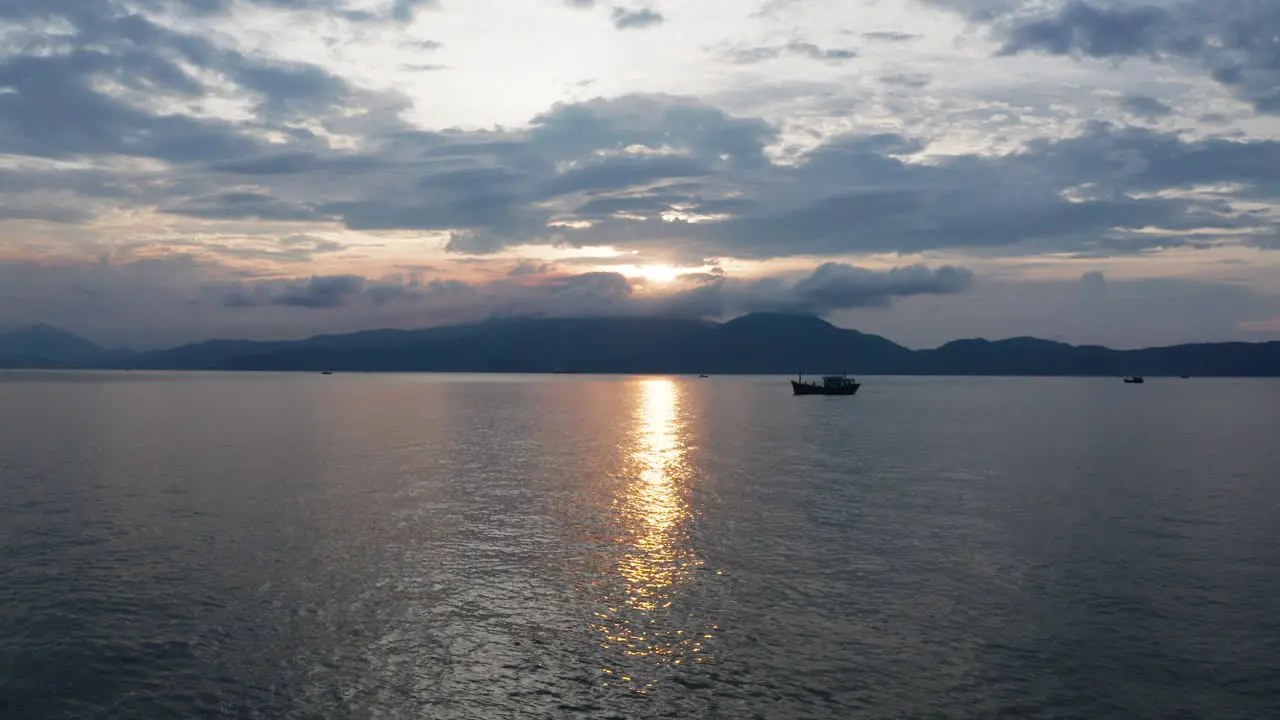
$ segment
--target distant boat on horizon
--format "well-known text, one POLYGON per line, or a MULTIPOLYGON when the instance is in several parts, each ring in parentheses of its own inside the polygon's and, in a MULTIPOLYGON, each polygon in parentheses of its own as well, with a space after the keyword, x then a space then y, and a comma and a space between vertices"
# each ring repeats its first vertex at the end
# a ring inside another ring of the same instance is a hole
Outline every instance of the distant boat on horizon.
POLYGON ((861 385, 854 380, 844 375, 821 376, 821 383, 815 382, 807 382, 803 380, 803 375, 798 375, 798 379, 791 381, 794 395, 854 395, 861 385))
POLYGON ((1145 381, 1142 376, 1131 376, 1123 378, 1123 382, 1127 384, 1143 384, 1145 381))

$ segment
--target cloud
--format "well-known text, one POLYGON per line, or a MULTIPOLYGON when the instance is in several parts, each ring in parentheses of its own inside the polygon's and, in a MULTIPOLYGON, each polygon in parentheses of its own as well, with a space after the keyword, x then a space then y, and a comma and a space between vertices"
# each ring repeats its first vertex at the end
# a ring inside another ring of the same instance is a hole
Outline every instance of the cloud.
POLYGON ((335 155, 324 157, 314 152, 265 153, 248 159, 220 162, 210 165, 210 169, 223 173, 245 175, 282 175, 312 173, 336 173, 357 171, 376 168, 377 160, 369 157, 335 155))
MULTIPOLYGON (((609 237, 624 245, 632 242, 681 247, 700 256, 767 257, 885 251, 908 252, 957 247, 997 247, 1031 242, 1061 249, 1070 247, 1120 250, 1125 242, 1153 229, 1166 230, 1165 246, 1184 232, 1268 230, 1273 222, 1238 209, 1221 197, 1154 197, 1151 191, 1214 182, 1273 185, 1280 172, 1270 164, 1280 144, 1221 140, 1187 141, 1175 135, 1096 124, 1077 137, 1034 143, 1021 151, 1001 156, 956 156, 927 163, 909 162, 897 156, 920 151, 920 142, 896 135, 838 137, 805 154, 797 166, 774 169, 751 184, 737 184, 732 216, 718 222, 670 222, 659 216, 661 206, 679 206, 697 214, 708 199, 703 195, 676 198, 655 194, 633 194, 613 200, 612 209, 629 211, 629 216, 601 220, 589 229, 564 233, 570 242, 589 244, 590 238, 609 237)), ((587 205, 598 213, 611 208, 601 196, 587 205)))
MULTIPOLYGON (((0 58, 0 134, 0 152, 60 158, 89 154, 113 154, 187 163, 245 156, 262 148, 260 137, 243 125, 181 109, 217 95, 251 104, 260 130, 274 127, 297 136, 298 131, 285 125, 301 118, 314 118, 343 111, 361 95, 345 81, 317 66, 248 55, 216 45, 206 37, 180 32, 158 24, 113 0, 85 3, 16 0, 5 5, 4 16, 18 23, 43 21, 64 23, 66 30, 52 47, 41 46, 38 35, 13 42, 14 51, 0 58)), ((195 11, 226 11, 220 4, 195 6, 195 11)), ((320 7, 300 2, 287 7, 320 7)))
POLYGON ((618 30, 637 29, 642 29, 655 26, 664 23, 664 16, 646 7, 635 11, 619 7, 614 7, 612 15, 613 24, 618 30))
POLYGON ((1003 55, 1032 52, 1100 58, 1144 57, 1160 60, 1184 60, 1196 64, 1218 82, 1230 88, 1261 113, 1280 114, 1280 54, 1275 47, 1280 25, 1280 5, 1266 0, 1241 0, 1237 2, 1209 2, 1186 0, 1139 6, 1103 5, 1082 0, 1070 0, 1051 10, 1019 13, 998 27, 1004 38, 1003 55))
POLYGON ((570 275, 550 275, 547 264, 520 263, 506 278, 481 284, 373 282, 354 275, 325 276, 293 281, 266 281, 239 285, 222 297, 222 305, 240 309, 271 305, 318 310, 340 310, 358 302, 382 304, 394 299, 415 304, 423 310, 439 309, 440 302, 451 306, 450 311, 466 310, 475 318, 498 314, 573 316, 594 315, 672 314, 712 318, 762 311, 825 314, 838 310, 862 307, 886 307, 896 298, 927 294, 955 294, 968 290, 974 275, 964 268, 911 266, 877 272, 840 263, 825 263, 806 275, 738 280, 715 274, 695 278, 666 292, 639 292, 636 282, 617 272, 595 271, 570 275))
POLYGON ((518 244, 517 236, 489 230, 477 229, 457 230, 451 232, 445 248, 446 252, 474 255, 483 255, 497 253, 504 249, 510 244, 518 244))
POLYGON ((1189 140, 1176 133, 1164 133, 1138 128, 1123 128, 1107 123, 1091 123, 1081 135, 1054 141, 1036 143, 1026 156, 1043 167, 1055 169, 1077 183, 1092 181, 1129 192, 1193 186, 1208 183, 1236 183, 1261 190, 1273 186, 1278 179, 1276 162, 1280 162, 1280 140, 1236 140, 1221 138, 1189 140))
MULTIPOLYGON (((555 268, 596 266, 598 247, 638 262, 786 266, 799 262, 856 264, 867 255, 983 267, 1017 257, 1002 273, 1036 267, 1076 282, 1075 261, 1106 271, 1113 287, 1136 273, 1214 274, 1222 256, 1254 263, 1231 270, 1264 286, 1280 232, 1280 146, 1261 117, 1280 103, 1275 41, 1280 4, 1257 0, 1212 3, 1186 0, 920 0, 957 14, 965 23, 929 22, 928 42, 887 15, 847 17, 798 0, 754 3, 705 34, 705 16, 689 15, 687 49, 706 49, 703 57, 656 55, 602 62, 594 40, 555 36, 566 52, 537 53, 511 32, 594 22, 565 8, 593 8, 622 28, 655 27, 665 6, 579 0, 534 3, 486 29, 499 53, 480 63, 463 50, 476 42, 471 22, 412 23, 437 3, 394 0, 9 0, 0 9, 0 258, 107 259, 107 267, 29 270, 61 290, 58 298, 6 274, 0 309, 13 314, 81 306, 89 325, 158 323, 193 331, 323 329, 323 323, 433 322, 498 307, 572 309, 575 303, 651 311, 658 296, 696 306, 710 296, 719 307, 823 307, 898 297, 895 307, 924 303, 917 294, 858 293, 886 280, 829 269, 805 284, 802 276, 689 278, 665 289, 611 275, 572 280, 555 268), (864 47, 875 72, 848 74, 857 51, 837 37, 864 47), (438 268, 413 279, 378 275, 421 263, 438 268), (522 91, 503 88, 491 69, 510 64, 522 91), (541 97, 582 98, 587 91, 605 95, 532 109, 541 97), (1001 49, 985 58, 970 56, 971 39, 1001 49), (739 45, 745 35, 773 39, 759 46, 739 45), (628 92, 638 86, 686 93, 628 92), (945 37, 954 27, 976 38, 945 37)), ((478 13, 470 4, 444 3, 443 13, 478 13)), ((925 276, 898 273, 893 288, 925 276)))
POLYGON ((389 14, 391 18, 401 22, 407 22, 413 19, 416 12, 419 8, 434 8, 439 6, 437 0, 395 0, 389 14))
POLYGON ((778 58, 783 54, 785 46, 779 45, 775 46, 761 46, 741 48, 730 51, 727 55, 728 61, 741 65, 750 65, 764 62, 778 58))
POLYGON ((934 6, 962 14, 969 19, 976 22, 989 22, 1018 10, 1029 4, 1029 0, 919 0, 925 4, 934 6))
MULTIPOLYGON (((61 158, 82 154, 115 154, 151 157, 174 162, 199 161, 250 153, 258 144, 225 123, 176 115, 155 115, 133 107, 92 88, 88 76, 125 71, 116 59, 90 53, 66 57, 16 57, 0 62, 0 86, 14 90, 0 96, 0 152, 61 158)), ((147 76, 136 75, 137 83, 147 76)))
POLYGON ((659 156, 655 157, 637 156, 624 156, 587 163, 560 173, 542 186, 541 191, 547 198, 582 191, 597 193, 631 188, 661 181, 689 177, 702 177, 712 172, 706 163, 694 158, 679 156, 659 156))
POLYGON ((292 248, 306 248, 313 252, 331 252, 341 250, 345 247, 342 243, 322 238, 304 234, 281 237, 278 242, 284 246, 292 248))
POLYGON ((857 57, 857 52, 849 49, 831 48, 823 48, 808 42, 793 41, 786 46, 789 52, 797 54, 817 60, 828 61, 843 61, 857 57))
POLYGON ((1134 281, 1106 279, 1106 298, 1085 288, 1088 279, 1055 282, 1013 282, 985 279, 958 293, 941 268, 897 274, 878 270, 867 280, 844 279, 845 270, 802 285, 817 272, 764 279, 737 278, 719 283, 709 277, 692 279, 663 294, 648 294, 618 274, 565 276, 548 283, 533 275, 478 282, 423 278, 420 272, 397 278, 335 281, 342 301, 325 308, 272 303, 288 289, 305 298, 310 279, 270 280, 234 276, 224 268, 177 256, 131 263, 0 263, 0 327, 46 321, 106 344, 150 348, 217 337, 290 338, 379 327, 410 328, 478 320, 495 315, 667 314, 704 317, 756 310, 820 309, 834 303, 851 308, 827 312, 837 323, 925 347, 963 336, 1003 337, 1026 334, 1124 346, 1193 340, 1257 340, 1265 319, 1280 317, 1280 300, 1230 282, 1219 284, 1172 279, 1134 281), (883 293, 857 289, 860 283, 891 292, 892 310, 884 310, 883 293), (934 292, 910 294, 930 283, 926 271, 943 278, 934 292), (1134 327, 1145 328, 1149 335, 1134 335, 1134 327))
MULTIPOLYGON (((377 10, 370 10, 367 3, 342 0, 243 0, 248 4, 296 12, 311 12, 324 13, 356 23, 385 22, 405 23, 413 20, 418 10, 424 8, 439 8, 439 0, 390 0, 377 10)), ((181 6, 186 10, 202 15, 229 15, 235 7, 236 0, 156 0, 149 0, 152 6, 181 6)), ((114 0, 102 0, 109 3, 114 0)))
MULTIPOLYGON (((1217 202, 1139 196, 1155 190, 1207 182, 1276 183, 1280 170, 1269 162, 1280 146, 1267 141, 1184 140, 1174 135, 1095 124, 1079 136, 1036 143, 1017 153, 1001 156, 959 156, 922 164, 899 159, 924 148, 918 140, 895 135, 837 137, 808 152, 795 167, 774 166, 762 157, 772 129, 706 109, 656 98, 563 107, 543 117, 529 141, 552 156, 589 158, 533 186, 539 198, 571 190, 583 193, 589 201, 559 214, 566 221, 578 213, 594 222, 590 228, 560 232, 572 244, 649 242, 687 248, 692 254, 757 257, 1003 245, 1039 240, 1081 245, 1151 227, 1182 231, 1263 223, 1217 202), (590 160, 589 149, 635 145, 679 150, 682 155, 590 160), (724 218, 695 224, 665 221, 662 214, 672 208, 724 218), (1105 178, 1109 193, 1079 199, 1067 198, 1068 190, 1105 178), (677 173, 695 181, 659 191, 650 184, 677 173), (697 133, 690 134, 684 118, 698 118, 697 133), (653 118, 650 131, 635 122, 644 116, 653 118)), ((503 213, 490 208, 490 217, 500 217, 521 205, 517 193, 504 196, 503 213)))
POLYGON ((28 194, 22 195, 14 193, 0 196, 0 220, 32 220, 44 222, 64 224, 77 224, 87 222, 93 218, 94 212, 79 203, 71 202, 64 197, 60 203, 57 199, 28 194))
POLYGON ((346 244, 325 238, 302 234, 276 238, 266 238, 230 236, 197 240, 177 239, 168 239, 150 250, 159 250, 161 246, 166 252, 180 252, 199 255, 224 261, 239 261, 281 263, 294 265, 311 262, 319 256, 343 252, 349 249, 346 244))
POLYGON ((875 31, 862 33, 863 38, 874 41, 898 43, 907 42, 919 39, 921 36, 916 34, 894 31, 875 31))
POLYGON ((761 46, 735 49, 729 52, 727 56, 730 62, 741 65, 751 65, 775 59, 785 54, 789 54, 832 63, 841 63, 858 57, 858 53, 852 49, 824 48, 812 43, 801 41, 793 41, 783 45, 761 46))
POLYGON ((164 259, 149 259, 120 264, 106 262, 60 262, 0 261, 0 325, 14 326, 44 322, 76 331, 111 345, 122 343, 157 344, 196 333, 203 337, 214 328, 196 312, 195 295, 198 288, 213 282, 234 280, 234 274, 223 267, 188 256, 175 256, 164 259))
MULTIPOLYGON (((0 263, 0 326, 45 321, 109 342, 151 347, 205 339, 229 330, 258 337, 288 337, 371 327, 416 327, 478 320, 497 315, 573 316, 662 314, 714 318, 761 310, 825 313, 843 308, 887 306, 896 299, 926 294, 949 295, 967 290, 973 274, 961 268, 912 266, 883 271, 828 263, 809 273, 759 278, 732 278, 720 273, 684 278, 669 285, 653 285, 607 270, 558 275, 547 263, 523 262, 510 272, 471 281, 434 277, 419 270, 380 278, 349 274, 288 278, 259 278, 189 256, 171 255, 165 258, 121 263, 0 263)), ((278 242, 287 247, 317 245, 320 238, 287 237, 278 242)))
POLYGON ((1144 347, 1191 342, 1260 341, 1274 338, 1274 333, 1253 323, 1280 316, 1280 297, 1232 282, 1167 278, 1129 279, 1103 276, 1102 291, 1076 276, 1053 280, 985 278, 962 295, 944 297, 922 296, 901 299, 891 310, 851 311, 836 314, 832 320, 918 347, 931 347, 961 337, 983 337, 995 339, 1028 335, 1078 344, 1098 344, 1123 348, 1144 347))
POLYGON ((1124 111, 1133 116, 1150 120, 1171 116, 1175 110, 1169 105, 1151 96, 1136 94, 1130 94, 1121 98, 1119 104, 1124 111))
POLYGON ((1107 283, 1104 272, 1099 271, 1091 271, 1083 274, 1080 279, 1080 283, 1083 289, 1091 293, 1099 293, 1105 291, 1107 283))
POLYGON ((973 274, 966 269, 948 266, 935 269, 923 266, 898 267, 881 273, 841 263, 823 263, 810 274, 796 278, 772 277, 746 281, 712 276, 699 287, 676 294, 660 302, 665 310, 701 317, 720 317, 753 312, 780 312, 825 315, 834 311, 870 307, 887 307, 894 299, 919 295, 943 295, 963 292, 972 284, 973 274))
POLYGON ((553 269, 550 263, 522 260, 513 268, 508 273, 509 276, 516 277, 542 275, 549 273, 553 269))
POLYGON ((932 78, 928 74, 920 73, 896 73, 892 74, 884 75, 879 78, 881 83, 892 86, 897 86, 915 89, 926 87, 932 82, 932 78))
POLYGON ((796 6, 806 2, 809 0, 768 0, 752 13, 751 17, 756 18, 767 18, 779 14, 796 6))
POLYGON ((340 307, 364 290, 365 284, 363 278, 352 275, 338 275, 312 278, 304 284, 291 287, 271 299, 272 304, 294 307, 321 309, 340 307))
POLYGON ((323 220, 328 217, 309 205, 282 201, 262 192, 228 192, 210 196, 189 198, 178 204, 162 208, 162 212, 206 219, 252 219, 270 221, 310 221, 323 220))
POLYGON ((1012 54, 1032 49, 1058 54, 1078 53, 1094 57, 1128 56, 1159 52, 1176 35, 1173 19, 1169 11, 1157 6, 1101 8, 1079 0, 1070 0, 1056 14, 1017 20, 1011 28, 1002 52, 1012 54))
POLYGON ((221 307, 242 310, 271 307, 293 308, 312 311, 341 311, 380 308, 394 302, 416 303, 429 285, 422 282, 418 273, 406 277, 371 280, 356 274, 316 276, 301 279, 246 281, 229 284, 214 284, 206 288, 204 294, 214 296, 221 307))
MULTIPOLYGON (((744 117, 687 97, 651 94, 559 104, 536 116, 526 129, 420 131, 390 119, 363 130, 358 148, 332 148, 309 137, 283 137, 268 147, 248 138, 221 154, 199 144, 162 157, 171 169, 130 180, 96 171, 0 173, 0 187, 39 184, 45 195, 24 214, 75 219, 94 206, 76 200, 76 192, 153 205, 171 215, 214 221, 338 223, 357 231, 419 230, 440 233, 453 253, 491 253, 523 244, 606 245, 634 249, 665 247, 675 256, 767 258, 800 255, 839 257, 857 253, 1024 246, 1039 251, 1125 254, 1147 248, 1235 241, 1249 245, 1253 236, 1275 236, 1275 219, 1246 207, 1280 188, 1280 142, 1265 140, 1201 139, 1104 123, 1090 123, 1075 135, 1035 140, 1002 155, 968 154, 912 158, 928 148, 928 139, 892 133, 835 135, 793 155, 789 164, 774 163, 768 152, 783 134, 780 127, 757 117, 744 117), (1209 195, 1193 189, 1209 182, 1230 185, 1209 195)), ((111 126, 110 117, 104 125, 77 125, 96 139, 83 149, 112 152, 138 130, 111 126)), ((1131 95, 1123 101, 1132 111, 1159 112, 1160 106, 1131 95)), ((885 76, 883 82, 921 88, 925 78, 885 76)), ((77 148, 73 132, 48 146, 60 152, 77 148)), ((19 143, 28 153, 46 148, 38 133, 19 143)))
MULTIPOLYGON (((404 233, 415 238, 414 252, 484 255, 526 245, 611 246, 693 263, 709 257, 846 259, 866 253, 949 253, 1103 258, 1147 254, 1158 248, 1275 247, 1280 144, 1260 137, 1207 135, 1206 128, 1160 133, 1152 121, 1190 111, 1186 102, 1118 86, 1104 90, 1117 101, 1090 113, 1115 118, 1115 123, 1067 121, 1016 97, 997 103, 1010 136, 970 138, 968 124, 938 133, 902 114, 874 120, 902 131, 868 135, 858 118, 831 115, 820 96, 809 97, 800 111, 734 112, 691 96, 625 94, 554 105, 520 126, 426 130, 411 124, 408 101, 394 93, 364 89, 334 69, 249 49, 252 43, 192 29, 191 17, 230 22, 251 3, 12 1, 0 9, 9 29, 0 69, 0 220, 27 244, 9 254, 90 255, 143 241, 114 234, 166 235, 164 246, 291 274, 309 271, 296 265, 339 252, 333 233, 404 233), (301 231, 318 241, 288 245, 275 240, 301 231)), ((1280 76, 1272 50, 1276 13, 1268 3, 969 2, 932 0, 962 14, 999 41, 1006 56, 1027 53, 1104 59, 1147 58, 1208 74, 1263 112, 1280 76)), ((868 118, 910 101, 948 118, 975 111, 953 101, 945 68, 904 63, 864 77, 868 118)), ((799 40, 737 51, 747 65, 785 56, 834 63, 849 61, 857 53, 799 40)), ((355 2, 259 0, 257 6, 308 14, 345 28, 355 2)), ((433 3, 365 3, 379 23, 433 3)), ((866 41, 906 43, 909 33, 862 32, 866 41)), ((358 33, 399 32, 400 28, 362 25, 358 33)), ((603 7, 632 17, 656 11, 603 7)), ((415 41, 424 53, 440 47, 440 41, 415 41)), ((301 286, 289 297, 313 297, 301 286)), ((547 271, 507 278, 530 280, 547 271)))
MULTIPOLYGON (((660 95, 635 95, 556 106, 538 116, 527 130, 421 132, 395 127, 369 134, 362 150, 330 150, 301 142, 211 162, 189 160, 185 164, 202 170, 178 184, 162 178, 104 186, 101 172, 32 175, 47 189, 41 215, 73 218, 86 206, 65 190, 109 195, 147 190, 146 200, 172 215, 223 221, 341 223, 354 231, 418 230, 442 233, 454 253, 489 253, 532 242, 647 248, 662 246, 691 259, 712 256, 759 258, 1026 245, 1041 250, 1106 253, 1133 252, 1155 239, 1161 248, 1199 241, 1275 234, 1274 219, 1247 210, 1245 205, 1280 188, 1280 142, 1263 140, 1191 139, 1172 133, 1093 122, 1074 136, 1037 140, 1004 155, 958 155, 911 159, 928 147, 925 139, 893 134, 833 136, 781 166, 765 154, 781 131, 760 118, 738 117, 691 99, 660 95), (1210 182, 1229 186, 1208 195, 1191 191, 1210 182)), ((0 183, 21 187, 25 179, 0 175, 0 183)), ((1130 97, 1134 109, 1160 109, 1130 97)))

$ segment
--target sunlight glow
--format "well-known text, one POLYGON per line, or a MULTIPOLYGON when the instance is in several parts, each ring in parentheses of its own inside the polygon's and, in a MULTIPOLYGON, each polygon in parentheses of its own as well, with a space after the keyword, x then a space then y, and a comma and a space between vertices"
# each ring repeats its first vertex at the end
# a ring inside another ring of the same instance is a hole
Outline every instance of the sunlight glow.
POLYGON ((628 265, 614 266, 610 269, 627 277, 643 279, 651 282, 664 283, 672 282, 682 275, 697 271, 697 268, 679 268, 671 265, 659 264, 647 264, 645 265, 628 265))
POLYGON ((693 517, 686 497, 693 471, 689 461, 680 385, 667 377, 641 380, 634 435, 626 460, 629 483, 616 501, 616 513, 630 540, 620 550, 616 566, 622 581, 621 595, 608 600, 610 606, 599 613, 595 628, 604 635, 603 648, 621 650, 619 666, 602 668, 607 683, 626 682, 637 692, 647 692, 664 674, 633 665, 638 659, 661 666, 703 662, 709 658, 704 643, 718 627, 694 627, 673 608, 675 588, 693 581, 693 573, 702 563, 690 545, 688 525, 693 517))
POLYGON ((677 546, 675 534, 678 525, 689 516, 677 475, 686 473, 685 450, 677 435, 679 416, 679 391, 674 381, 667 379, 643 380, 642 403, 638 412, 641 434, 631 457, 639 472, 639 482, 633 484, 627 504, 627 512, 637 532, 635 546, 638 552, 627 555, 621 568, 630 585, 629 602, 639 610, 655 610, 661 602, 669 604, 663 591, 675 582, 684 568, 684 552, 677 546))

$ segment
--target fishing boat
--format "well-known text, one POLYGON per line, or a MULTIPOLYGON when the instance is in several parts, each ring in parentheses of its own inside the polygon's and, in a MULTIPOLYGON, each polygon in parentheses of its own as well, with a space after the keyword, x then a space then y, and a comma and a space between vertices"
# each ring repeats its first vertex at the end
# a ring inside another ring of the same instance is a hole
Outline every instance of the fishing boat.
POLYGON ((1131 376, 1123 378, 1123 382, 1127 384, 1142 384, 1145 382, 1143 377, 1139 376, 1131 376))
POLYGON ((855 380, 844 375, 821 376, 821 382, 804 381, 803 375, 799 375, 797 380, 791 380, 794 395, 852 395, 856 393, 860 386, 855 380))

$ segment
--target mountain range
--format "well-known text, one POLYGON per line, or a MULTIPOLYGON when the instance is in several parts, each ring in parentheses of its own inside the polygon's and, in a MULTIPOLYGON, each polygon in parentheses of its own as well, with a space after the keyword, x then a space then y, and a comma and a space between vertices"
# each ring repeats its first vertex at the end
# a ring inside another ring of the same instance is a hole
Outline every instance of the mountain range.
POLYGON ((286 341, 214 340, 146 353, 107 349, 66 331, 43 325, 0 334, 0 368, 204 370, 653 373, 775 374, 816 373, 970 375, 1115 375, 1280 376, 1280 342, 1191 344, 1135 350, 1116 350, 1098 346, 1079 346, 1027 337, 993 341, 978 339, 953 341, 935 349, 912 350, 879 336, 837 327, 812 315, 754 314, 723 322, 654 317, 496 319, 474 324, 411 330, 378 330, 286 341))

